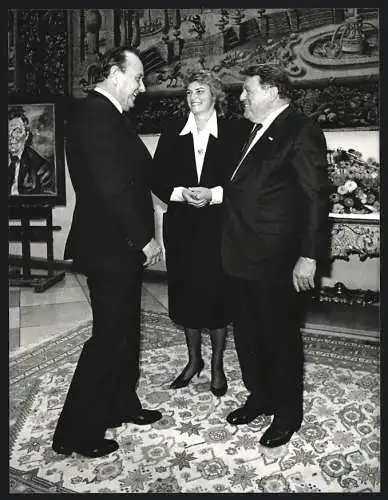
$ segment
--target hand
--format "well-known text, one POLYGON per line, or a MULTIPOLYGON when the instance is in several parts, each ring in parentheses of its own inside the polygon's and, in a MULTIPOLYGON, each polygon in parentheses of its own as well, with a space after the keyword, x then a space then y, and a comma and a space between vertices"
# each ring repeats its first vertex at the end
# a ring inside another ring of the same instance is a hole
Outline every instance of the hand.
POLYGON ((293 272, 293 285, 297 292, 311 290, 309 289, 314 289, 315 285, 314 280, 316 269, 316 263, 315 259, 311 259, 303 257, 300 257, 294 267, 293 272))
POLYGON ((191 188, 184 188, 182 191, 182 196, 185 201, 189 204, 197 208, 199 208, 205 206, 207 202, 202 199, 199 199, 198 195, 194 192, 193 192, 191 188))
POLYGON ((144 261, 143 266, 146 266, 153 265, 159 262, 162 258, 162 249, 158 242, 153 238, 152 238, 142 250, 146 258, 145 263, 144 261))
POLYGON ((198 200, 203 202, 206 204, 212 201, 212 192, 209 188, 198 186, 196 187, 190 187, 189 190, 196 195, 196 196, 198 200))

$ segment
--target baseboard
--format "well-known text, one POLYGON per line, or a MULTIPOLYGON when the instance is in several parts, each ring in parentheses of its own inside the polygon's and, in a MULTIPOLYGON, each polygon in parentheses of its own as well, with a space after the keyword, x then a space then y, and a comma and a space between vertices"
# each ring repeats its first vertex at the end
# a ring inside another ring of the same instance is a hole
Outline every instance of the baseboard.
POLYGON ((374 331, 362 330, 355 328, 345 328, 335 325, 318 324, 307 322, 302 329, 303 333, 313 334, 330 335, 337 337, 354 339, 367 340, 371 342, 378 343, 380 342, 380 335, 378 331, 374 331))
MULTIPOLYGON (((366 306, 332 303, 319 302, 309 305, 303 332, 314 334, 328 334, 338 336, 368 340, 375 342, 379 342, 380 338, 380 321, 379 314, 380 308, 375 306, 366 306)), ((145 269, 145 280, 153 282, 166 282, 167 276, 165 270, 145 269)), ((54 260, 54 270, 59 270, 73 272, 71 268, 72 262, 67 260, 54 260)), ((48 268, 46 259, 37 257, 31 259, 32 267, 36 269, 42 269, 44 270, 48 268)), ((10 255, 8 261, 10 267, 20 267, 22 264, 22 257, 17 255, 10 255)))
MULTIPOLYGON (((146 278, 152 281, 166 281, 166 271, 160 270, 155 270, 146 268, 145 271, 146 278)), ((72 260, 53 260, 53 266, 54 270, 63 270, 67 271, 72 272, 72 260)), ((30 260, 32 268, 36 269, 47 270, 48 268, 48 264, 47 259, 39 257, 32 257, 30 260)), ((23 261, 22 256, 18 255, 9 255, 8 259, 8 263, 10 267, 21 267, 23 261)))

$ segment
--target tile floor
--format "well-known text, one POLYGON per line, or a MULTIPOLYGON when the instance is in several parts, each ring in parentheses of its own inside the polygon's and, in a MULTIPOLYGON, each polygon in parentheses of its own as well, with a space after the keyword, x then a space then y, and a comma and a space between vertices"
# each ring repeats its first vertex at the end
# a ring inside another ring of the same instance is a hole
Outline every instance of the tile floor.
MULTIPOLYGON (((11 351, 38 343, 59 333, 67 331, 91 319, 91 311, 85 275, 66 272, 65 277, 59 282, 42 293, 36 293, 32 288, 22 287, 9 287, 9 346, 11 351)), ((335 304, 319 304, 310 310, 307 316, 305 327, 311 333, 326 333, 343 337, 361 338, 373 341, 379 341, 379 309, 350 306, 339 306, 335 304)), ((146 273, 142 290, 142 309, 158 312, 167 312, 167 283, 159 277, 151 278, 146 273)))
MULTIPOLYGON (((9 287, 9 346, 11 351, 37 343, 57 334, 68 330, 91 319, 91 311, 88 290, 85 276, 66 272, 65 277, 59 282, 42 293, 35 293, 33 288, 21 287, 9 287)), ((161 281, 145 279, 142 290, 142 309, 147 310, 167 312, 167 285, 161 281)))

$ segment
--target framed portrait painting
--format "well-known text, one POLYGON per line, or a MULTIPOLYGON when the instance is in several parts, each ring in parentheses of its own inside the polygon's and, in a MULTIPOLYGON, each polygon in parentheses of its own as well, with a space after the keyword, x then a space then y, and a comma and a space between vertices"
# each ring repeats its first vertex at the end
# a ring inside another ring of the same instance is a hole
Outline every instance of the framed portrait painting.
POLYGON ((66 204, 63 121, 59 114, 58 104, 47 102, 35 102, 33 103, 13 103, 8 105, 8 204, 12 206, 17 205, 49 205, 53 206, 66 204))

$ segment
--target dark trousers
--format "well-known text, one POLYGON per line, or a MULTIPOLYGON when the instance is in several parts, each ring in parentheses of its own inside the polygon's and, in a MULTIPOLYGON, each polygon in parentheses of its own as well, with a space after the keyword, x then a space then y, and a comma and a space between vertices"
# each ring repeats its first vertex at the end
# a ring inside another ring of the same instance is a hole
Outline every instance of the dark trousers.
POLYGON ((279 419, 286 425, 295 429, 299 428, 303 417, 303 347, 300 329, 301 315, 301 307, 300 298, 293 287, 290 272, 285 280, 275 276, 257 280, 249 280, 234 278, 232 284, 235 308, 234 338, 244 383, 250 394, 246 404, 253 409, 260 409, 264 407, 274 408, 274 419, 279 419))
POLYGON ((77 364, 57 426, 53 440, 61 444, 82 444, 103 438, 108 422, 137 411, 142 407, 136 393, 136 387, 139 377, 140 318, 141 288, 143 268, 137 267, 131 271, 119 273, 89 273, 87 282, 89 287, 93 319, 92 335, 85 343, 77 364))

